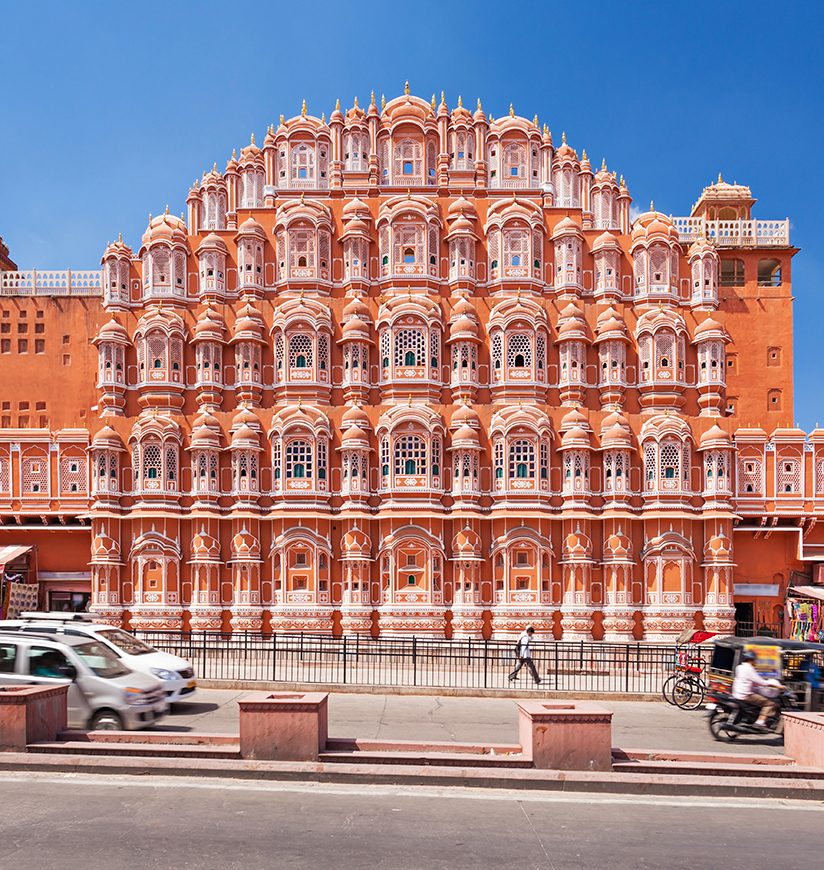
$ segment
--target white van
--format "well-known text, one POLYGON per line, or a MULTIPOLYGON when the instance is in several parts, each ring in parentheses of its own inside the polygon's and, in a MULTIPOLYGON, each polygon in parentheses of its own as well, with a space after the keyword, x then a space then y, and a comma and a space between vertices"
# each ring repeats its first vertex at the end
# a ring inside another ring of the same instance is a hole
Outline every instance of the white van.
POLYGON ((0 686, 51 685, 69 684, 67 699, 68 725, 73 728, 97 730, 129 730, 141 728, 156 723, 168 713, 168 705, 159 679, 131 671, 99 641, 82 637, 64 637, 59 640, 48 634, 0 632, 0 686))
POLYGON ((196 686, 193 669, 190 663, 184 659, 155 649, 122 629, 96 622, 91 614, 77 613, 43 612, 27 612, 14 619, 0 620, 0 631, 31 632, 52 634, 61 639, 68 636, 78 636, 96 640, 103 644, 131 670, 157 678, 162 682, 167 701, 171 704, 194 693, 196 686))

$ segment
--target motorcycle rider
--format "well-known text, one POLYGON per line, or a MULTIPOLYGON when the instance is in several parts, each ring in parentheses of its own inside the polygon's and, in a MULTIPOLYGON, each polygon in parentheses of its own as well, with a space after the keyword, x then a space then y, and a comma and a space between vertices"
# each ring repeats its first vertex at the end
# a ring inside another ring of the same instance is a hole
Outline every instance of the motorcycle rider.
POLYGON ((760 707, 759 716, 754 724, 755 728, 766 728, 767 720, 778 710, 778 703, 764 694, 759 693, 758 689, 769 690, 777 688, 785 688, 773 680, 766 679, 758 673, 753 664, 756 658, 755 654, 750 650, 744 650, 741 655, 739 663, 735 670, 732 693, 733 698, 760 707))

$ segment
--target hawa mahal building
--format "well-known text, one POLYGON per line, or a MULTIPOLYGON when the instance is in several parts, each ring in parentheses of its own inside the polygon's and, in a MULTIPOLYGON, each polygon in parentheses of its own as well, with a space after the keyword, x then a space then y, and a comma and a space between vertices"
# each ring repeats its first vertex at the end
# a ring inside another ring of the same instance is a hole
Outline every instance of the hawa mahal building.
POLYGON ((788 220, 755 220, 750 188, 721 180, 705 188, 686 218, 635 210, 626 180, 512 109, 502 118, 412 95, 317 117, 302 110, 193 182, 184 215, 152 215, 137 246, 119 240, 104 247, 100 271, 18 272, 4 248, 0 264, 0 362, 3 374, 0 444, 0 546, 30 549, 42 590, 87 591, 100 618, 134 628, 203 629, 507 637, 531 622, 544 638, 666 641, 691 626, 730 631, 737 615, 772 622, 780 617, 791 572, 815 579, 824 554, 824 429, 807 434, 793 426, 791 257, 788 220))

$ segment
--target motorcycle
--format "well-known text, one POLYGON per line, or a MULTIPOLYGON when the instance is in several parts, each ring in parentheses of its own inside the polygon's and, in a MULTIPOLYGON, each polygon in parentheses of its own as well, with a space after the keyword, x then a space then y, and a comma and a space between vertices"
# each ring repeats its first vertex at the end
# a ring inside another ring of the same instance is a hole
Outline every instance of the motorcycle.
POLYGON ((715 692, 706 706, 709 714, 709 729, 715 739, 719 741, 733 742, 742 734, 751 734, 780 736, 783 732, 783 712, 800 708, 795 695, 791 690, 784 690, 775 700, 778 706, 776 712, 769 717, 764 727, 757 727, 755 723, 761 711, 760 707, 735 698, 731 694, 715 692))

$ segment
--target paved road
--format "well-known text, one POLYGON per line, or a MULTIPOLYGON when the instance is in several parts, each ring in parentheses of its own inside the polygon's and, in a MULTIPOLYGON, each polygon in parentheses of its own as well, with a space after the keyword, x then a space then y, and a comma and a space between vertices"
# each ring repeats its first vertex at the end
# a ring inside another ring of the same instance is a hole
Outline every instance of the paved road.
POLYGON ((21 778, 0 774, 2 866, 22 870, 58 867, 62 870, 110 870, 120 868, 223 870, 269 868, 334 868, 338 870, 393 870, 489 868, 572 870, 639 870, 643 868, 751 870, 804 870, 821 865, 822 806, 781 801, 724 801, 480 791, 462 789, 308 786, 256 782, 36 775, 21 778))
MULTIPOLYGON (((439 741, 482 741, 498 743, 518 743, 516 701, 508 699, 389 695, 363 695, 343 693, 329 696, 330 736, 439 741)), ((659 749, 692 751, 781 753, 782 749, 772 738, 742 738, 734 745, 717 743, 709 733, 703 711, 686 712, 661 702, 610 702, 601 702, 614 712, 613 744, 626 749, 659 749)), ((238 733, 238 702, 247 692, 201 689, 193 700, 175 705, 172 713, 154 730, 191 730, 215 733, 238 733)))

